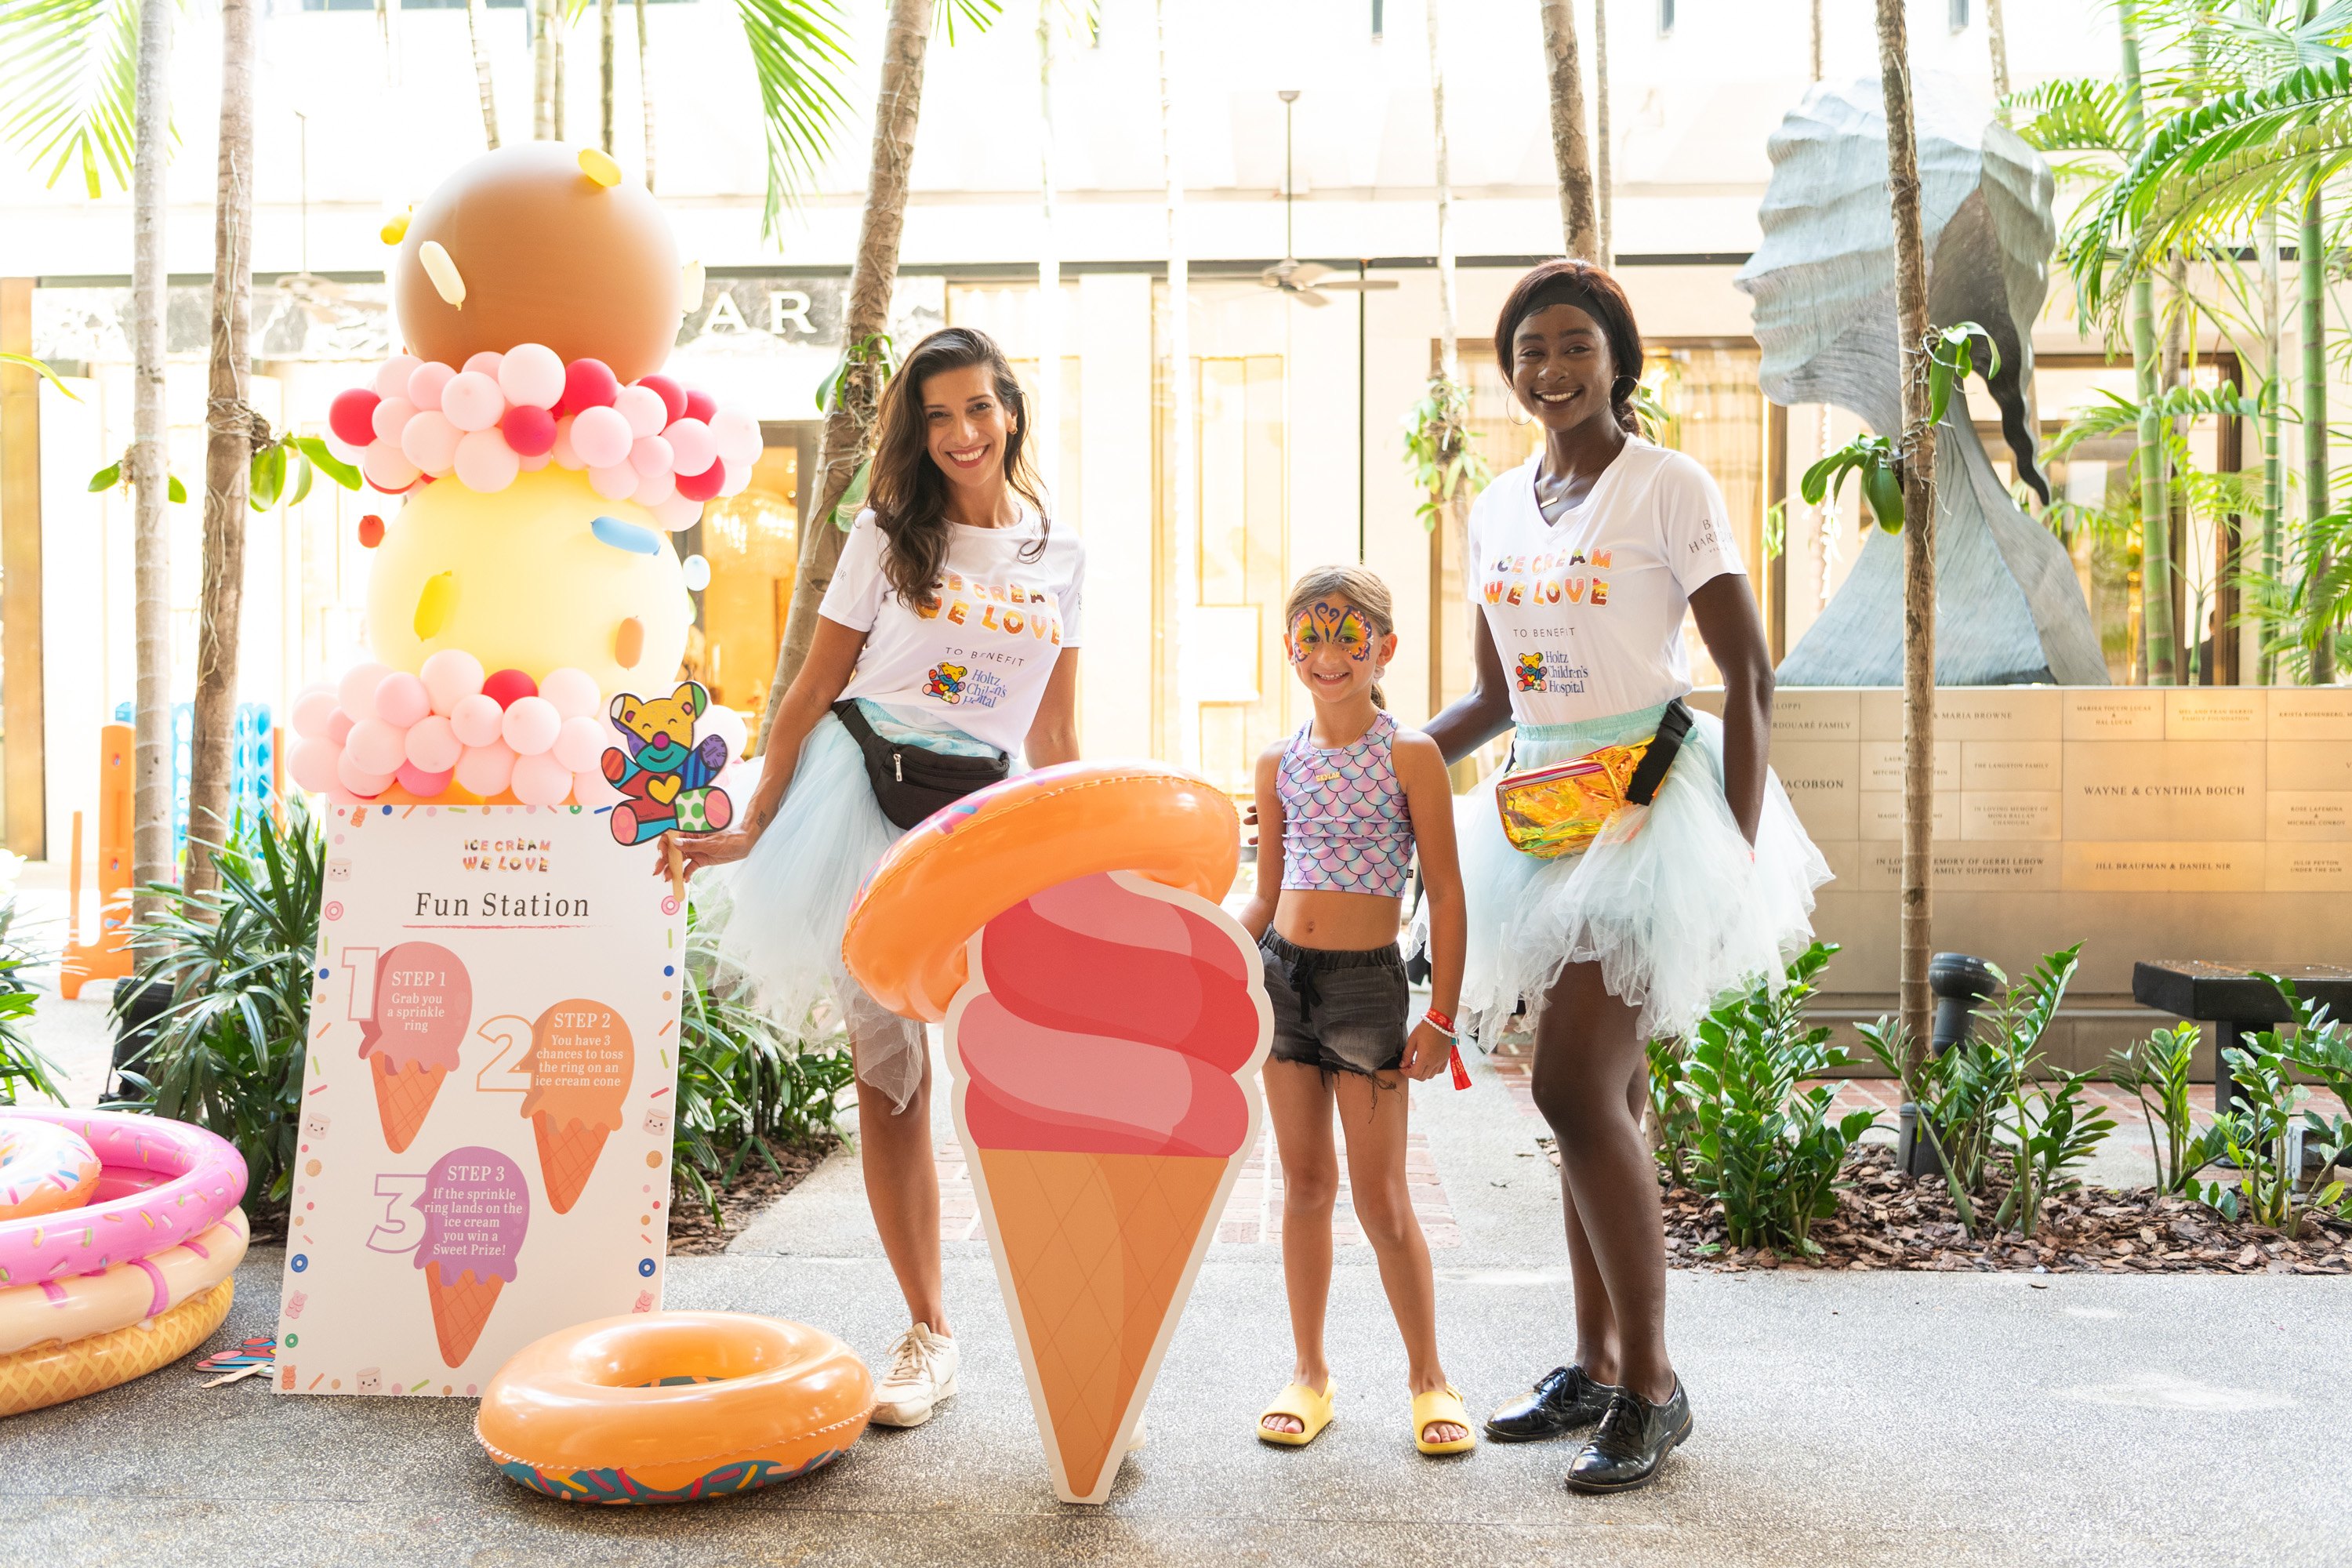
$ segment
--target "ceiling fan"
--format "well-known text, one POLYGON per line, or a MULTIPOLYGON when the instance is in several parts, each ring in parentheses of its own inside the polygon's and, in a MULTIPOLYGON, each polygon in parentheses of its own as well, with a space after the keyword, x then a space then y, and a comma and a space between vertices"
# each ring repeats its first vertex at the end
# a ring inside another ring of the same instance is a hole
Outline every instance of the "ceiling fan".
POLYGON ((1365 292, 1393 289, 1400 286, 1393 280, 1365 279, 1360 263, 1356 279, 1334 278, 1334 269, 1325 264, 1297 259, 1293 239, 1292 116, 1298 89, 1289 89, 1278 92, 1285 105, 1285 169, 1284 190, 1286 240, 1284 259, 1262 270, 1260 282, 1305 305, 1318 308, 1329 305, 1328 291, 1365 292))

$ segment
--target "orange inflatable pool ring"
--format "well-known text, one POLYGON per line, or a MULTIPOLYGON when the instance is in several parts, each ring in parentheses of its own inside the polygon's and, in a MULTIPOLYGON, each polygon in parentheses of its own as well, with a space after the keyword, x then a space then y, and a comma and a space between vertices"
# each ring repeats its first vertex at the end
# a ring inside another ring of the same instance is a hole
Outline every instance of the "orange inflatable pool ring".
POLYGON ((501 1470, 522 1486, 567 1501, 637 1504, 691 1500, 751 1490, 803 1476, 841 1457, 865 1430, 874 1400, 873 1379, 858 1358, 835 1337, 800 1323, 744 1314, 678 1311, 603 1319, 561 1331, 529 1345, 499 1370, 482 1396, 476 1436, 501 1470))
POLYGON ((224 1322, 234 1299, 234 1279, 225 1279, 157 1316, 121 1329, 68 1342, 53 1341, 0 1358, 0 1417, 64 1403, 145 1375, 181 1359, 204 1342, 224 1322))
POLYGON ((992 921, 1042 891, 1087 876, 1125 870, 1216 902, 1229 891, 1238 868, 1240 824, 1231 799, 1207 781, 1150 762, 1065 763, 1014 777, 957 801, 910 830, 877 863, 851 910, 843 939, 844 962, 877 1002, 904 1016, 940 1022, 967 977, 966 942, 992 921), (937 853, 951 838, 960 847, 953 856, 937 853))

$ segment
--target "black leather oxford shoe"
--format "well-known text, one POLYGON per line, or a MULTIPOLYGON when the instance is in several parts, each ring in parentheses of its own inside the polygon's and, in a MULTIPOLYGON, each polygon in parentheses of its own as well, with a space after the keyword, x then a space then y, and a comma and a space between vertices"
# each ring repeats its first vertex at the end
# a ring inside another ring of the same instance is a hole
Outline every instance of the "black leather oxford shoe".
POLYGON ((1669 1452, 1690 1436, 1694 1423, 1685 1390, 1678 1381, 1673 1395, 1663 1404, 1652 1404, 1629 1389, 1614 1389, 1596 1433, 1572 1460, 1564 1481, 1569 1489, 1579 1492, 1603 1493, 1633 1489, 1652 1481, 1669 1452))
POLYGON ((1579 1365, 1557 1367, 1539 1380, 1532 1390, 1495 1412, 1484 1424, 1488 1438, 1505 1443, 1550 1439, 1586 1427, 1600 1420, 1616 1389, 1591 1379, 1579 1365))

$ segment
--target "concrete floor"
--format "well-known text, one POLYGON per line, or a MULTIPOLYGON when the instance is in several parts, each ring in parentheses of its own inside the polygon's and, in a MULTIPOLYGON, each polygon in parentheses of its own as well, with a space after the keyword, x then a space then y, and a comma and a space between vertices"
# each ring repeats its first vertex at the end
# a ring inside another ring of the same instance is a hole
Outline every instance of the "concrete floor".
MULTIPOLYGON (((723 1502, 646 1510, 581 1509, 525 1493, 491 1471, 472 1442, 470 1402, 281 1399, 248 1384, 208 1391, 184 1364, 122 1389, 0 1424, 0 1561, 11 1564, 829 1564, 1661 1563, 2198 1563, 2339 1561, 2352 1510, 2333 1430, 2352 1388, 2341 1354, 2352 1281, 2321 1279, 1675 1273, 1669 1285, 1673 1344, 1694 1400, 1697 1434, 1649 1491, 1603 1500, 1571 1497, 1558 1485, 1568 1446, 1487 1447, 1460 1460, 1427 1461, 1409 1447, 1402 1359, 1367 1248, 1342 1247, 1331 1313, 1340 1418, 1309 1450, 1272 1450, 1249 1437, 1255 1413, 1286 1378, 1289 1352, 1276 1246, 1217 1244, 1150 1404, 1149 1447, 1130 1458, 1109 1505, 1087 1510, 1054 1500, 984 1245, 948 1243, 949 1288, 965 1357, 961 1394, 925 1429, 870 1434, 842 1463, 802 1483, 723 1502)), ((1424 1085, 1415 1098, 1460 1235, 1437 1255, 1447 1369, 1477 1411, 1506 1398, 1569 1350, 1557 1191, 1506 1088, 1482 1067, 1472 1092, 1424 1085)), ((740 1237, 730 1256, 673 1264, 669 1305, 772 1312, 823 1324, 877 1359, 902 1321, 850 1159, 835 1158, 740 1237)), ((280 1256, 272 1248, 248 1261, 222 1343, 274 1327, 280 1256)))

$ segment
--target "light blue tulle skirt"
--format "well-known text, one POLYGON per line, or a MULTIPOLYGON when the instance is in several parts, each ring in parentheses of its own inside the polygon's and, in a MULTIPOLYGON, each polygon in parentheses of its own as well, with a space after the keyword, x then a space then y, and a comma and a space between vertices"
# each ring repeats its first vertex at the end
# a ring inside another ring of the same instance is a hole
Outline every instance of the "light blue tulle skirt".
MULTIPOLYGON (((1721 994, 1765 981, 1779 990, 1786 963, 1811 944, 1813 889, 1832 879, 1830 869, 1801 824, 1777 776, 1769 775, 1756 844, 1751 850, 1724 795, 1721 721, 1697 712, 1693 728, 1651 805, 1623 808, 1590 848, 1579 855, 1543 860, 1513 848, 1501 829, 1491 777, 1456 801, 1457 835, 1469 923, 1462 1011, 1499 1022, 1524 998, 1532 1015, 1570 963, 1598 963, 1609 992, 1640 1009, 1638 1026, 1645 1037, 1685 1034, 1721 994)), ((1630 713, 1558 726, 1520 726, 1510 766, 1521 769, 1559 763, 1654 733, 1664 705, 1630 713)))
MULTIPOLYGON (((884 1009, 846 971, 840 952, 846 915, 866 876, 903 832, 884 815, 873 794, 862 752, 839 720, 828 713, 808 734, 778 815, 743 860, 701 874, 692 883, 698 930, 713 941, 723 981, 745 985, 755 1004, 800 1038, 816 1040, 845 1026, 853 1042, 858 1076, 903 1107, 919 1085, 926 1048, 923 1026, 884 1009)), ((860 700, 866 719, 884 739, 959 755, 996 756, 995 750, 956 729, 928 722, 860 700)))

